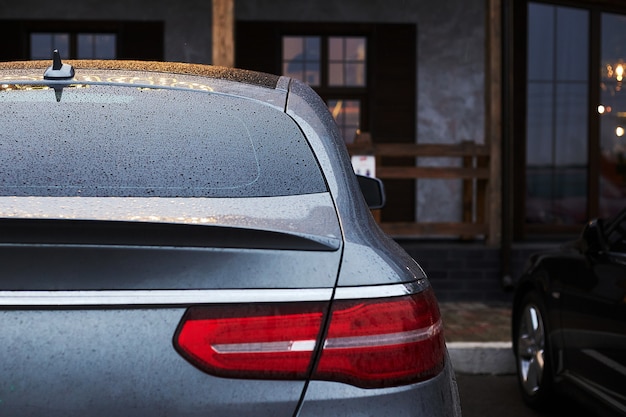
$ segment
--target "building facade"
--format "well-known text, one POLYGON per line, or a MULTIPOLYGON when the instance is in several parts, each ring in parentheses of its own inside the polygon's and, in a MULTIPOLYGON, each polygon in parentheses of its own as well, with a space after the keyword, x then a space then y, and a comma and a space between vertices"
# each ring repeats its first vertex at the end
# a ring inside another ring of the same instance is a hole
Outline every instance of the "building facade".
POLYGON ((516 277, 527 251, 574 236, 588 218, 615 214, 626 204, 626 103, 622 89, 626 55, 626 4, 620 0, 343 0, 212 0, 69 1, 52 3, 39 0, 25 0, 0 8, 0 21, 9 39, 0 50, 0 60, 48 59, 52 48, 58 48, 66 58, 141 59, 223 64, 294 76, 306 81, 326 100, 350 148, 373 155, 388 192, 388 206, 376 216, 418 260, 428 264, 435 285, 446 299, 508 298, 501 285, 516 277), (365 147, 357 146, 361 137, 372 138, 365 147))

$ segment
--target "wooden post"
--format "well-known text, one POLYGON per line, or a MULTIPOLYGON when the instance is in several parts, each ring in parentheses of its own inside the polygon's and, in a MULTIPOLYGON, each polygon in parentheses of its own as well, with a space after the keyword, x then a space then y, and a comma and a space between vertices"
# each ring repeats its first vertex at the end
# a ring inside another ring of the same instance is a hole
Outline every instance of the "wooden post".
POLYGON ((502 238, 502 169, 501 165, 502 153, 502 77, 502 0, 486 0, 487 8, 486 30, 487 38, 486 50, 487 54, 486 77, 485 81, 486 89, 486 138, 485 143, 490 149, 490 168, 488 197, 488 232, 487 245, 492 246, 500 246, 502 238))
POLYGON ((212 11, 213 15, 212 24, 212 64, 221 66, 234 67, 234 0, 212 0, 212 11))

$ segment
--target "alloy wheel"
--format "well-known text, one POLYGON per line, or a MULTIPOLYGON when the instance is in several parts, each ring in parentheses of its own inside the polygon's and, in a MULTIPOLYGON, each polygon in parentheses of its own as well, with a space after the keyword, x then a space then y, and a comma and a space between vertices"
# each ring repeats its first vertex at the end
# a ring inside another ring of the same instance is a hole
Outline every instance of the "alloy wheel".
POLYGON ((540 308, 533 304, 526 304, 521 312, 517 335, 517 348, 518 376, 520 379, 521 385, 527 395, 531 397, 537 394, 541 387, 545 371, 545 359, 546 337, 543 319, 540 308))

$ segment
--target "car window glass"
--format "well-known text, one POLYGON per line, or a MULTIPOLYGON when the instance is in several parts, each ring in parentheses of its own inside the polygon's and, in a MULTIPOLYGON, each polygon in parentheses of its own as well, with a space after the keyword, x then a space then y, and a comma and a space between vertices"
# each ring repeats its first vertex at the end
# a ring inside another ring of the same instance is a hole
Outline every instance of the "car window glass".
POLYGON ((283 112, 250 100, 204 92, 171 89, 89 85, 70 86, 55 92, 52 88, 20 86, 10 89, 5 85, 0 94, 0 103, 5 117, 0 135, 0 195, 8 196, 236 197, 289 195, 325 192, 326 186, 318 166, 305 138, 294 122, 283 112))
POLYGON ((604 228, 606 236, 608 246, 610 251, 615 252, 619 252, 626 253, 626 216, 622 215, 618 215, 616 218, 606 224, 604 228))
POLYGON ((626 253, 626 229, 624 228, 626 224, 621 224, 619 228, 614 229, 609 236, 609 247, 612 252, 619 252, 626 253))

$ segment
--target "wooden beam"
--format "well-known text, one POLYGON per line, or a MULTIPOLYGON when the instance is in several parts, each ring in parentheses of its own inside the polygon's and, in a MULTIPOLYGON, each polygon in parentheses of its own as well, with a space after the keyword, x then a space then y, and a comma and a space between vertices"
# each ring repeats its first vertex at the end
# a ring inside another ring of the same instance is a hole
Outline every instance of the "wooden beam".
POLYGON ((502 0, 487 0, 487 18, 486 22, 487 42, 486 48, 487 54, 486 78, 485 82, 486 88, 486 134, 485 143, 490 149, 490 171, 488 187, 488 208, 487 219, 489 232, 486 243, 490 246, 501 246, 502 236, 502 110, 502 0))
POLYGON ((381 157, 453 157, 476 156, 490 156, 490 150, 488 146, 471 142, 462 142, 454 144, 423 144, 401 143, 376 143, 364 144, 354 143, 348 145, 348 149, 351 154, 372 154, 381 157))
POLYGON ((396 167, 377 166, 376 171, 376 176, 382 179, 472 179, 489 179, 490 174, 488 168, 474 167, 418 167, 412 166, 402 167, 394 166, 396 167))
POLYGON ((234 66, 234 0, 212 0, 212 11, 213 15, 212 24, 212 64, 221 66, 230 67, 234 66))
POLYGON ((431 236, 447 236, 454 237, 483 236, 487 234, 487 227, 485 224, 444 222, 438 223, 423 223, 401 222, 384 222, 379 224, 384 232, 393 237, 412 237, 417 238, 431 236))

